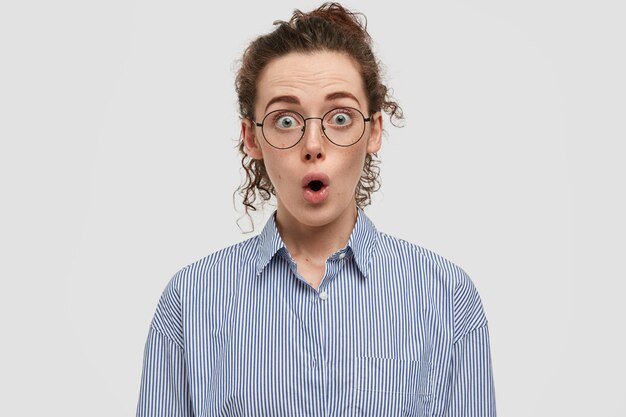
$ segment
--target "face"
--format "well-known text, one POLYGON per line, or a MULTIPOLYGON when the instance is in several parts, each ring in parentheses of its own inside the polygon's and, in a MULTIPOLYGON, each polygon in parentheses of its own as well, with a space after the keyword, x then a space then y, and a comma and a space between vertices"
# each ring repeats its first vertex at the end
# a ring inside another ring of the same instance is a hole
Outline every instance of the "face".
MULTIPOLYGON (((246 119, 242 123, 242 132, 247 154, 254 159, 263 159, 270 179, 276 191, 277 203, 277 219, 280 224, 315 227, 334 226, 339 222, 352 222, 356 213, 355 190, 360 178, 367 153, 375 153, 380 149, 382 132, 382 118, 380 112, 373 114, 371 120, 365 123, 365 132, 357 143, 348 147, 341 147, 332 143, 324 136, 319 119, 307 120, 305 133, 300 142, 288 149, 276 149, 265 140, 262 129, 246 119)), ((258 79, 254 119, 260 124, 268 113, 277 110, 287 110, 296 111, 306 118, 321 117, 332 109, 346 107, 357 108, 366 118, 370 115, 358 64, 348 56, 337 52, 324 51, 309 54, 293 53, 275 59, 268 64, 258 79)), ((345 115, 331 113, 329 121, 345 123, 345 115)), ((294 121, 283 118, 272 121, 289 127, 294 121)))

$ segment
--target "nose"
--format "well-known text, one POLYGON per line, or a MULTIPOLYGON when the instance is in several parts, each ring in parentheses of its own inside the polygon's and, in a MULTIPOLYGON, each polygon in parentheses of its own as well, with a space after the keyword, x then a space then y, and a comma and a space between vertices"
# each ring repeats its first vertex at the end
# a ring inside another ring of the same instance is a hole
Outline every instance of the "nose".
POLYGON ((325 144, 325 140, 320 118, 309 118, 306 122, 306 126, 303 139, 304 144, 302 150, 303 158, 308 161, 311 160, 323 160, 325 156, 325 152, 324 148, 325 144))

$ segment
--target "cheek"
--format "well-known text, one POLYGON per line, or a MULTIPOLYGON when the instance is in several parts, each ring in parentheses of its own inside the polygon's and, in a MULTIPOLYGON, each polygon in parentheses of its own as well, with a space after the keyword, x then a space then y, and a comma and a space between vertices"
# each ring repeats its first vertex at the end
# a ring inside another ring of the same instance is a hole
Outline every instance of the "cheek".
POLYGON ((343 167, 345 175, 345 179, 349 184, 350 187, 356 188, 362 174, 365 161, 365 152, 359 153, 343 160, 341 166, 343 167))
POLYGON ((285 180, 290 178, 290 172, 289 166, 286 162, 286 158, 279 155, 266 155, 264 159, 266 170, 270 179, 270 180, 275 188, 278 189, 282 188, 281 185, 285 180))
POLYGON ((366 152, 360 152, 356 155, 354 155, 346 161, 346 165, 349 166, 350 171, 356 175, 360 177, 365 162, 366 152))

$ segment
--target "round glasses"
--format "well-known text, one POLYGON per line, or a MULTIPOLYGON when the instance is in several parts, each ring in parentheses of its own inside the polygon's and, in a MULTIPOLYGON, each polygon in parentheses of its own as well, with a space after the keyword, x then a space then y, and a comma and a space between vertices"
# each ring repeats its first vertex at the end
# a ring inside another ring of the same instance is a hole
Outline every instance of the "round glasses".
POLYGON ((371 121, 371 116, 366 118, 358 109, 350 107, 343 107, 330 110, 321 117, 310 117, 306 118, 296 111, 290 110, 276 110, 268 113, 263 119, 261 124, 253 120, 256 126, 261 127, 263 135, 268 144, 277 149, 289 149, 298 144, 304 135, 307 127, 307 120, 315 119, 320 120, 323 133, 330 142, 341 147, 347 147, 355 144, 364 136, 366 122, 371 121))

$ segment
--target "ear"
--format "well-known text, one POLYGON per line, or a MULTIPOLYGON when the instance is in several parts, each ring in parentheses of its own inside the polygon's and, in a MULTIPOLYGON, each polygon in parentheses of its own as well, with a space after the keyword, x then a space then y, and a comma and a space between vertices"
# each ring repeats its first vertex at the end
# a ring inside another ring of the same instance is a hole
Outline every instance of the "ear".
POLYGON ((381 147, 382 141, 382 137, 383 127, 382 128, 383 119, 380 110, 372 115, 370 123, 371 127, 370 136, 368 140, 367 149, 368 154, 375 153, 379 151, 381 147))
POLYGON ((243 118, 241 124, 241 132, 244 144, 245 151, 248 156, 254 159, 263 159, 262 150, 257 140, 256 133, 256 127, 252 121, 247 118, 243 118))

